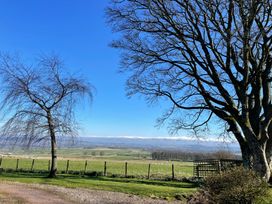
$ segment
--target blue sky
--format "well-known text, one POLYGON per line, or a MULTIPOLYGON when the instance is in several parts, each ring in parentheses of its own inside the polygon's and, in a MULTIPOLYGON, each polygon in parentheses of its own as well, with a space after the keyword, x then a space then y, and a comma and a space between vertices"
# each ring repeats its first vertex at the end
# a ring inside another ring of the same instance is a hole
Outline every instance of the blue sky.
POLYGON ((125 91, 125 85, 126 75, 118 73, 119 61, 119 52, 109 47, 109 44, 116 36, 105 23, 105 17, 104 10, 108 3, 107 0, 13 0, 0 0, 0 25, 1 29, 0 36, 0 51, 14 53, 18 53, 23 56, 25 60, 30 61, 40 54, 56 53, 61 56, 69 70, 73 72, 78 72, 93 84, 97 90, 91 107, 86 106, 82 109, 78 111, 78 117, 82 127, 81 135, 88 136, 144 136, 148 137, 159 136, 168 136, 166 128, 155 128, 155 122, 164 109, 162 105, 150 106, 146 104, 144 100, 136 96, 131 99, 127 99, 125 91))

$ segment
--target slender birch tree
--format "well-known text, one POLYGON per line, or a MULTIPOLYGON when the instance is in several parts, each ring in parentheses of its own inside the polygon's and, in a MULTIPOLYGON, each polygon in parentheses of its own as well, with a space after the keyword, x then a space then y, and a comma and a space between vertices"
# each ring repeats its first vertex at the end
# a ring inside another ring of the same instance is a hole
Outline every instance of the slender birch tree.
POLYGON ((16 57, 6 55, 2 55, 0 59, 1 89, 1 94, 2 98, 1 105, 1 109, 6 113, 5 122, 1 130, 2 136, 11 141, 16 141, 29 146, 34 143, 40 142, 45 140, 49 140, 51 145, 51 167, 49 177, 56 177, 57 169, 57 138, 64 136, 75 136, 77 124, 74 115, 75 106, 84 95, 92 97, 91 85, 78 77, 71 75, 64 71, 63 65, 59 58, 55 56, 43 57, 37 60, 35 65, 30 66, 23 63, 16 57))

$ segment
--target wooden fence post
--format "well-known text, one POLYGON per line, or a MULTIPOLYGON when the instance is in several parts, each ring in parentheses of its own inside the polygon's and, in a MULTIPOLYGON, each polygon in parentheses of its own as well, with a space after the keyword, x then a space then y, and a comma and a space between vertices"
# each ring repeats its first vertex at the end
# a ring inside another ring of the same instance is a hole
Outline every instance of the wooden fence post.
POLYGON ((125 177, 127 177, 127 166, 128 168, 127 164, 128 165, 126 161, 125 163, 125 177))
POLYGON ((0 163, 0 168, 2 166, 2 162, 3 158, 1 156, 0 163))
POLYGON ((48 164, 48 171, 50 171, 50 165, 51 167, 50 161, 49 159, 48 164))
POLYGON ((33 159, 32 162, 31 167, 31 171, 33 171, 35 159, 33 159))
POLYGON ((106 176, 107 176, 107 162, 105 160, 104 165, 104 171, 103 175, 106 176))
POLYGON ((199 165, 197 165, 196 168, 197 178, 200 178, 199 165))
POLYGON ((65 173, 67 174, 69 170, 69 163, 70 163, 68 159, 67 161, 66 169, 65 173))
POLYGON ((149 162, 148 166, 148 170, 147 179, 150 179, 150 174, 151 164, 149 162))
POLYGON ((218 169, 220 175, 222 170, 222 165, 221 160, 218 160, 218 169))
POLYGON ((174 163, 172 163, 172 180, 176 179, 175 178, 174 165, 174 163))
POLYGON ((19 159, 17 159, 16 166, 16 172, 18 170, 19 166, 19 159))
POLYGON ((84 174, 85 174, 87 169, 88 161, 87 160, 85 161, 84 174))

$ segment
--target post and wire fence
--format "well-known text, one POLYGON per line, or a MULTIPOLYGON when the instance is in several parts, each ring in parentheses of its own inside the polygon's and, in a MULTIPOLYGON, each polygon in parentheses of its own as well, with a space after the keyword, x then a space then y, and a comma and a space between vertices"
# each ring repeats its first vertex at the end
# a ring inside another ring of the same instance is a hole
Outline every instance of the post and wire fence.
MULTIPOLYGON (((159 162, 151 161, 119 161, 111 160, 107 161, 99 160, 67 160, 60 159, 58 162, 58 174, 77 174, 86 175, 109 176, 113 176, 133 178, 160 179, 165 179, 174 180, 186 177, 193 177, 193 162, 179 162, 163 161, 159 162)), ((2 157, 0 160, 0 167, 2 171, 33 172, 45 172, 50 170, 51 160, 41 159, 17 158, 2 157)))

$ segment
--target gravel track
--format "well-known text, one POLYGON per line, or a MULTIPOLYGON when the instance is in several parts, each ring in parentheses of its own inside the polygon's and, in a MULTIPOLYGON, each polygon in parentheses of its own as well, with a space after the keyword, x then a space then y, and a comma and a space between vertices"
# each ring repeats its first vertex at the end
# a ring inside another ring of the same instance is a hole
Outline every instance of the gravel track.
POLYGON ((143 198, 138 196, 132 195, 116 192, 103 191, 97 190, 93 190, 78 188, 67 188, 49 185, 41 184, 25 184, 13 182, 0 182, 0 203, 7 204, 11 203, 12 204, 63 204, 126 204, 176 204, 180 203, 179 201, 167 202, 169 201, 147 198, 143 198))

